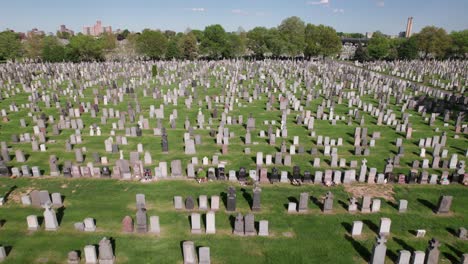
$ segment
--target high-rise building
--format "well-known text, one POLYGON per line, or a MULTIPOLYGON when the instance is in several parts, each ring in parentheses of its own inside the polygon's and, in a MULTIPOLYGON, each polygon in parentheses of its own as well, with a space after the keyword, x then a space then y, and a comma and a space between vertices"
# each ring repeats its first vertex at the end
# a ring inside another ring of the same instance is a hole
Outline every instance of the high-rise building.
POLYGON ((409 17, 407 21, 406 31, 405 36, 407 38, 411 37, 413 24, 413 17, 409 17))
POLYGON ((112 31, 112 27, 110 26, 102 26, 102 23, 99 19, 94 26, 84 26, 82 31, 84 35, 88 35, 97 36, 101 35, 103 33, 111 33, 112 31))
POLYGON ((68 34, 72 36, 74 35, 74 31, 70 29, 66 28, 66 26, 64 25, 60 25, 60 27, 58 31, 58 32, 63 33, 70 33, 68 34))

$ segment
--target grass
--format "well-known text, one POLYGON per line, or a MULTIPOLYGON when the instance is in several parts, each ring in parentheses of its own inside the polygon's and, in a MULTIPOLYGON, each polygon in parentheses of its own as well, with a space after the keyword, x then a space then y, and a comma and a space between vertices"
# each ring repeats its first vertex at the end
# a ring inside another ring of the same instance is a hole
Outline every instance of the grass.
MULTIPOLYGON (((114 242, 117 263, 182 263, 181 242, 185 240, 194 240, 196 247, 210 246, 212 263, 364 263, 369 260, 381 217, 388 217, 392 220, 391 235, 388 242, 387 263, 395 262, 399 250, 425 250, 430 238, 435 237, 441 241, 441 263, 449 263, 460 258, 462 253, 468 252, 468 244, 458 239, 455 232, 466 223, 468 214, 466 188, 460 185, 441 186, 437 185, 412 185, 394 186, 394 199, 407 199, 409 203, 408 213, 399 214, 393 202, 382 201, 381 212, 373 214, 348 214, 345 206, 350 195, 340 186, 331 189, 335 196, 333 214, 321 214, 320 204, 311 201, 322 198, 330 188, 312 185, 297 187, 286 184, 266 185, 262 187, 262 210, 255 213, 255 220, 269 220, 270 237, 238 237, 232 235, 232 220, 236 213, 226 213, 223 201, 216 215, 216 235, 190 235, 189 211, 175 211, 173 207, 173 195, 197 197, 202 194, 223 196, 230 184, 219 182, 200 184, 191 181, 167 180, 149 184, 99 179, 0 179, 0 192, 5 193, 15 186, 6 203, 0 210, 0 217, 4 224, 0 229, 0 244, 12 249, 5 263, 63 263, 70 250, 82 250, 87 244, 97 244, 103 236, 111 237, 114 242), (61 193, 64 197, 64 208, 59 230, 55 232, 39 231, 33 232, 27 231, 26 216, 33 214, 42 216, 43 209, 23 206, 17 199, 31 188, 61 193), (121 233, 121 222, 125 215, 136 216, 135 196, 138 192, 146 195, 148 217, 152 215, 160 216, 161 236, 121 233), (312 197, 307 214, 287 214, 287 204, 290 199, 299 199, 299 193, 308 191, 312 197), (445 216, 436 215, 433 211, 441 194, 453 194, 452 214, 445 216), (75 232, 73 224, 91 216, 96 220, 98 230, 94 233, 75 232), (352 240, 349 235, 354 220, 364 221, 363 236, 352 240), (417 229, 427 229, 426 238, 416 238, 413 232, 417 229)), ((235 185, 237 192, 237 211, 245 214, 250 212, 252 188, 235 185)), ((204 213, 202 212, 202 225, 204 228, 204 213)))

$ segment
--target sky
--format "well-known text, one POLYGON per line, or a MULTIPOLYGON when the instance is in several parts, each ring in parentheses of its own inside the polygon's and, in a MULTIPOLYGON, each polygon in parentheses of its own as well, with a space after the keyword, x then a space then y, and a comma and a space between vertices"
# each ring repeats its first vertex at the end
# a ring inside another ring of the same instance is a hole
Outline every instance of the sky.
POLYGON ((373 32, 379 30, 386 34, 395 35, 405 30, 408 16, 414 17, 413 32, 417 32, 424 26, 433 25, 444 28, 448 31, 468 29, 468 0, 301 0, 289 0, 285 1, 273 0, 238 0, 234 1, 212 0, 108 0, 0 0, 0 30, 12 29, 21 33, 34 28, 55 33, 62 23, 76 32, 81 32, 83 26, 93 25, 96 20, 101 20, 104 27, 110 25, 114 29, 128 29, 132 31, 140 31, 145 28, 166 30, 183 31, 187 29, 204 29, 206 25, 220 24, 228 31, 236 31, 240 27, 248 31, 256 26, 273 27, 278 26, 284 18, 298 16, 307 23, 328 25, 333 27, 339 32, 373 32))

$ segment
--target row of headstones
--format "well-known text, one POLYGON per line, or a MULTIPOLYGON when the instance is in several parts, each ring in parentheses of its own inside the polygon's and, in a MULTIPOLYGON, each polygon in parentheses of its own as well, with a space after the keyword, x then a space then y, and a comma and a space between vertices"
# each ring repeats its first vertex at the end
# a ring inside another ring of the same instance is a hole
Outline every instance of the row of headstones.
POLYGON ((198 254, 199 256, 197 260, 194 242, 190 241, 185 241, 182 243, 183 253, 183 263, 186 264, 210 264, 211 262, 210 252, 210 248, 208 247, 199 247, 198 250, 198 254))
POLYGON ((27 206, 31 205, 36 207, 40 207, 48 203, 51 204, 56 207, 62 207, 63 205, 62 195, 59 193, 53 193, 51 194, 46 190, 37 191, 39 190, 34 190, 29 193, 30 194, 23 195, 21 196, 21 200, 22 204, 27 206))
MULTIPOLYGON (((113 250, 111 240, 105 237, 99 242, 99 258, 96 249, 96 245, 88 245, 84 247, 84 257, 85 263, 93 264, 97 263, 110 264, 114 264, 116 261, 113 250)), ((80 264, 81 260, 79 255, 77 251, 71 251, 68 253, 67 264, 80 264)))

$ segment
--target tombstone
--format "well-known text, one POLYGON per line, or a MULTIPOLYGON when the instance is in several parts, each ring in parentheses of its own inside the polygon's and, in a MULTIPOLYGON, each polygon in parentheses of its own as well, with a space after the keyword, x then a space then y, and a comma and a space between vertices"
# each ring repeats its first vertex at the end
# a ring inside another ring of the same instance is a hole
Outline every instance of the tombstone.
POLYGON ((377 239, 377 244, 373 247, 373 251, 370 262, 368 263, 373 264, 385 264, 386 250, 387 249, 385 244, 387 241, 388 240, 384 237, 386 236, 379 236, 377 239))
POLYGON ((199 198, 199 210, 207 210, 208 208, 208 199, 206 195, 200 195, 199 198))
POLYGON ((208 211, 206 215, 206 233, 209 234, 214 234, 216 233, 215 220, 215 212, 211 211, 208 211))
POLYGON ((40 192, 38 190, 34 190, 30 192, 31 202, 32 200, 32 205, 35 207, 40 207, 41 205, 41 201, 40 192))
POLYGON ((67 264, 79 264, 80 262, 80 258, 78 254, 78 252, 74 251, 70 251, 67 256, 67 264))
POLYGON ((192 213, 191 216, 191 233, 194 234, 200 234, 202 233, 201 228, 201 218, 199 213, 192 213))
POLYGON ((44 218, 45 228, 46 231, 55 231, 59 228, 58 223, 55 211, 51 208, 51 204, 49 203, 45 204, 44 203, 43 207, 45 210, 43 214, 44 218))
POLYGON ((183 200, 181 196, 174 196, 174 206, 176 210, 182 210, 183 208, 183 200))
POLYGON ((233 234, 243 236, 244 234, 244 218, 241 213, 238 213, 235 219, 234 225, 234 229, 233 234))
POLYGON ((208 247, 200 247, 199 250, 199 264, 211 264, 210 253, 210 248, 208 247))
POLYGON ((210 203, 211 209, 212 211, 216 211, 220 209, 219 208, 220 197, 216 195, 212 195, 214 196, 211 196, 211 205, 210 203))
POLYGON ((122 221, 122 232, 127 233, 133 233, 134 229, 133 219, 129 216, 125 216, 122 221))
POLYGON ((437 214, 446 214, 450 213, 450 208, 452 203, 453 197, 454 196, 449 196, 445 195, 440 197, 438 205, 437 214))
POLYGON ((35 231, 39 229, 39 225, 37 216, 35 215, 29 215, 28 217, 27 215, 27 220, 28 230, 31 231, 35 231))
POLYGON ((105 237, 99 242, 99 263, 102 264, 114 264, 115 260, 115 255, 114 257, 112 245, 110 240, 105 237))
POLYGON ((412 264, 424 264, 425 258, 425 252, 421 251, 414 251, 412 257, 412 264))
POLYGON ((147 226, 147 217, 146 210, 147 209, 139 207, 136 214, 136 232, 139 233, 146 233, 148 229, 147 226))
POLYGON ((297 211, 297 203, 293 202, 289 202, 288 205, 288 213, 296 213, 297 211))
POLYGON ((379 199, 373 199, 372 204, 372 213, 375 213, 380 211, 381 204, 381 200, 379 199))
POLYGON ((234 187, 230 186, 228 189, 227 198, 227 211, 234 212, 232 211, 236 211, 236 192, 234 187))
POLYGON ((369 196, 363 196, 362 201, 361 208, 361 212, 364 213, 370 213, 371 211, 371 206, 372 198, 369 196))
POLYGON ((351 233, 353 237, 355 236, 359 236, 361 235, 363 226, 363 222, 361 221, 353 221, 352 233, 351 233))
POLYGON ((297 210, 301 213, 306 212, 308 211, 309 193, 305 192, 304 192, 300 194, 299 206, 299 210, 297 210))
POLYGON ((440 253, 439 249, 440 245, 440 242, 434 238, 433 238, 429 241, 429 245, 426 251, 426 257, 425 264, 437 264, 439 261, 439 257, 440 253))
POLYGON ((350 204, 349 204, 348 208, 348 212, 352 213, 357 211, 357 199, 353 197, 349 199, 350 204))
POLYGON ((409 264, 410 262, 411 255, 410 251, 404 250, 400 250, 398 259, 396 263, 399 264, 409 264))
POLYGON ((23 205, 27 206, 32 204, 31 197, 28 195, 22 195, 21 198, 22 205, 23 205))
POLYGON ((183 252, 184 264, 196 264, 197 262, 196 254, 195 249, 194 242, 190 241, 184 241, 182 246, 183 250, 183 252))
POLYGON ((87 232, 94 232, 96 229, 95 220, 92 218, 85 218, 83 222, 84 224, 84 231, 87 232))
POLYGON ((261 193, 261 189, 259 185, 257 184, 254 185, 253 194, 253 201, 252 210, 255 211, 260 211, 261 209, 260 197, 261 193))
POLYGON ((85 261, 86 264, 97 264, 98 262, 97 258, 96 249, 94 245, 88 245, 84 247, 84 251, 85 261))
POLYGON ((178 177, 182 176, 182 167, 181 160, 175 160, 171 161, 171 176, 174 177, 178 177))
POLYGON ((323 212, 326 213, 331 213, 333 209, 333 202, 334 196, 332 192, 328 191, 326 195, 326 196, 323 207, 323 212))
POLYGON ((244 227, 244 232, 245 236, 253 236, 257 235, 256 228, 255 230, 255 225, 254 214, 250 213, 245 216, 244 221, 245 226, 244 227))
POLYGON ((185 201, 185 209, 188 210, 193 210, 194 208, 194 201, 192 197, 190 196, 188 196, 185 201))
POLYGON ((269 236, 268 223, 268 221, 266 220, 260 220, 259 223, 259 231, 258 235, 261 236, 269 236))
POLYGON ((462 240, 468 240, 468 233, 467 229, 463 228, 465 227, 460 227, 458 231, 458 238, 462 240))
POLYGON ((408 205, 408 201, 406 200, 400 200, 399 203, 399 213, 405 213, 407 210, 408 205))
POLYGON ((390 234, 391 220, 392 219, 386 218, 381 218, 380 225, 380 229, 379 234, 382 235, 388 236, 390 234))
POLYGON ((61 207, 63 205, 62 202, 62 197, 60 193, 52 193, 51 198, 52 196, 52 205, 59 207, 61 207))
POLYGON ((159 216, 150 216, 149 232, 152 233, 156 234, 160 234, 160 227, 159 216))

